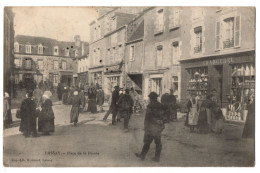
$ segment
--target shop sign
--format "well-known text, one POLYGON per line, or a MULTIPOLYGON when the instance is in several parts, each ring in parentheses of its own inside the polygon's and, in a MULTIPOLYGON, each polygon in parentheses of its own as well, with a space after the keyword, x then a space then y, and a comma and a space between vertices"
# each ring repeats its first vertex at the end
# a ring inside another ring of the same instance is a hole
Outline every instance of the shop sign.
POLYGON ((201 63, 204 63, 202 64, 206 66, 209 65, 216 65, 229 64, 233 62, 233 58, 231 57, 227 58, 215 59, 210 60, 206 60, 201 63))

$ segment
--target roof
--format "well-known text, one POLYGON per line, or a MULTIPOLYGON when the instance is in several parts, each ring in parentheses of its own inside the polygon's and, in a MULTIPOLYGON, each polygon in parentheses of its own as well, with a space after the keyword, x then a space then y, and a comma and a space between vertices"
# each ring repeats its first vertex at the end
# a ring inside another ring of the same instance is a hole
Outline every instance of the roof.
POLYGON ((130 37, 129 37, 127 41, 129 42, 132 41, 142 38, 143 38, 144 34, 144 20, 142 20, 142 21, 137 27, 130 37))
POLYGON ((73 57, 75 50, 77 49, 80 54, 81 57, 82 55, 82 43, 84 43, 84 55, 87 54, 88 54, 89 46, 88 42, 81 42, 80 46, 78 47, 76 47, 75 42, 58 41, 55 39, 48 38, 44 37, 30 36, 22 35, 18 35, 14 38, 14 42, 18 42, 20 46, 19 49, 19 53, 25 54, 25 45, 27 44, 32 45, 32 53, 30 54, 37 54, 37 46, 41 44, 44 48, 43 56, 44 55, 50 55, 54 56, 54 47, 58 46, 59 52, 59 56, 65 56, 65 51, 66 49, 70 51, 70 57, 73 57))
POLYGON ((141 38, 143 38, 144 34, 144 23, 143 12, 142 14, 138 16, 132 21, 128 24, 127 31, 127 42, 129 42, 140 39, 141 38))

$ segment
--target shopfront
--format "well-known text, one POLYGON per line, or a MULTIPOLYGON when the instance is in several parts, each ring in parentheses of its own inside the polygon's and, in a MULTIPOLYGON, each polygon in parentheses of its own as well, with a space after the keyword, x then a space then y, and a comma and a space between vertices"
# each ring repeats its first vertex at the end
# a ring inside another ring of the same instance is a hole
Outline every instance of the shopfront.
POLYGON ((181 60, 181 67, 182 81, 181 86, 183 89, 181 90, 182 94, 182 99, 189 99, 191 93, 195 93, 199 97, 205 95, 210 94, 213 89, 217 90, 218 97, 221 101, 221 106, 224 112, 229 115, 231 111, 235 112, 235 119, 239 120, 243 120, 242 112, 246 109, 247 99, 250 93, 254 92, 255 84, 255 56, 254 52, 245 52, 241 53, 212 57, 207 57, 198 59, 188 60, 181 60))

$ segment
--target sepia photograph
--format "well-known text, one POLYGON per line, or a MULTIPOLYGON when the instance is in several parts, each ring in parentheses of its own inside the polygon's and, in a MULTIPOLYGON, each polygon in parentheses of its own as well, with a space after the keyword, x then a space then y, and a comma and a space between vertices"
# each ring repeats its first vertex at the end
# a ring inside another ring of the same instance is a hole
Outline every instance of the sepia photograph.
POLYGON ((255 167, 255 86, 256 78, 255 49, 256 8, 237 6, 130 6, 73 6, 52 6, 5 6, 3 12, 3 130, 3 167, 10 167, 255 167))

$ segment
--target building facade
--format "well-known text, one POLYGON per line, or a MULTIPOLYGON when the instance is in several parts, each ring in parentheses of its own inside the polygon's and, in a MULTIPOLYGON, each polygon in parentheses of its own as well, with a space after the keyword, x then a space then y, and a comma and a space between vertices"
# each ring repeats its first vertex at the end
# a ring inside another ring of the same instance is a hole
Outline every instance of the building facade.
POLYGON ((126 87, 129 88, 133 88, 137 91, 139 95, 142 95, 143 85, 143 68, 144 52, 144 48, 143 44, 144 44, 143 40, 144 32, 144 13, 142 13, 138 16, 128 24, 127 29, 127 39, 125 51, 126 81, 126 87))
POLYGON ((7 7, 5 7, 4 12, 4 61, 3 65, 4 67, 4 92, 8 92, 12 98, 13 96, 13 90, 14 76, 13 72, 14 64, 13 48, 14 38, 14 30, 13 23, 14 15, 11 8, 7 7))
POLYGON ((54 39, 39 37, 27 36, 19 35, 15 37, 14 46, 14 57, 15 70, 14 72, 15 84, 19 84, 20 81, 24 83, 28 81, 35 81, 38 83, 46 81, 51 82, 56 87, 60 82, 64 84, 69 86, 73 84, 73 58, 80 56, 85 48, 84 44, 80 40, 80 36, 75 36, 74 42, 68 42, 58 41, 54 39))
POLYGON ((125 79, 124 62, 125 54, 126 32, 127 24, 140 12, 142 11, 142 8, 128 8, 122 7, 120 8, 109 8, 107 11, 100 13, 99 18, 95 21, 90 24, 90 32, 91 36, 89 56, 89 69, 90 81, 96 85, 100 86, 104 89, 105 93, 110 95, 113 89, 113 87, 117 85, 121 87, 125 87, 125 79))
POLYGON ((182 22, 181 18, 182 10, 176 7, 153 7, 146 10, 144 14, 144 50, 143 71, 144 75, 143 78, 143 85, 144 99, 148 99, 148 94, 153 91, 156 92, 160 96, 164 93, 169 89, 174 89, 174 94, 179 100, 181 97, 181 87, 179 87, 181 82, 181 77, 179 60, 182 53, 182 22))
POLYGON ((185 14, 190 17, 183 20, 185 35, 183 34, 182 40, 183 44, 181 60, 180 59, 181 65, 182 80, 181 87, 182 99, 186 99, 189 98, 191 93, 195 93, 199 96, 209 94, 213 89, 217 90, 218 96, 221 101, 221 106, 226 109, 233 102, 239 102, 243 104, 245 100, 244 99, 250 92, 254 92, 255 80, 255 44, 254 40, 255 36, 255 9, 253 8, 234 7, 226 8, 211 8, 199 8, 185 9, 185 14))

